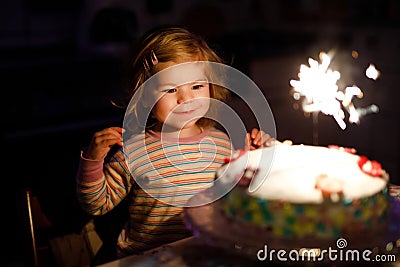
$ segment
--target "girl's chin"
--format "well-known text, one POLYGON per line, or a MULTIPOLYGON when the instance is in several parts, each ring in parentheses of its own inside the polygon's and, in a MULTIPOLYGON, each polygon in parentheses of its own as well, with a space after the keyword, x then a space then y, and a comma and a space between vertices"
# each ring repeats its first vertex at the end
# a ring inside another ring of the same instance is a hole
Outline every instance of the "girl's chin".
POLYGON ((185 124, 164 124, 162 128, 162 131, 166 133, 171 132, 180 132, 185 131, 185 132, 193 130, 195 130, 195 131, 199 129, 199 126, 196 125, 197 120, 193 121, 191 121, 185 124))

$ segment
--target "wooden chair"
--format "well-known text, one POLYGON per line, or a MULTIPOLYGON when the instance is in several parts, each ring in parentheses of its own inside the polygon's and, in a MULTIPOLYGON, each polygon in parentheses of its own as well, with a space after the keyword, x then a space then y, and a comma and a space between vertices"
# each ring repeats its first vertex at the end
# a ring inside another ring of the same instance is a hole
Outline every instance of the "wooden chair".
POLYGON ((26 266, 41 267, 54 266, 54 262, 49 243, 49 238, 51 237, 53 225, 46 215, 43 211, 38 196, 36 196, 31 188, 25 188, 23 191, 23 219, 26 226, 24 235, 26 240, 25 259, 26 266))

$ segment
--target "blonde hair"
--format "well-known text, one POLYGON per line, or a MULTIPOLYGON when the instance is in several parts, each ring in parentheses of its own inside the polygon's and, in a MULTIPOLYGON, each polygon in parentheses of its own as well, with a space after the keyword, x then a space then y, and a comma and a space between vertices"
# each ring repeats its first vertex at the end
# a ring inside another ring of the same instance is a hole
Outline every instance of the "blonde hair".
MULTIPOLYGON (((128 94, 129 101, 137 93, 143 94, 147 92, 139 92, 138 89, 153 75, 160 71, 157 65, 151 66, 147 70, 144 66, 143 62, 150 59, 150 53, 154 52, 157 58, 159 63, 168 62, 180 62, 183 58, 195 61, 207 61, 211 62, 224 63, 222 59, 213 51, 202 37, 191 32, 185 28, 173 26, 164 26, 153 30, 144 35, 138 43, 136 50, 135 57, 132 66, 133 75, 128 94)), ((151 128, 157 121, 151 116, 143 118, 150 113, 146 104, 141 101, 143 97, 139 96, 134 103, 129 104, 137 122, 136 125, 142 121, 146 121, 146 125, 139 125, 142 127, 151 128)), ((224 87, 214 84, 210 84, 210 97, 220 101, 226 101, 229 96, 229 91, 224 87)), ((201 118, 197 123, 199 126, 207 128, 215 125, 217 123, 213 120, 208 118, 201 118)), ((211 114, 216 111, 211 105, 210 110, 211 114)))

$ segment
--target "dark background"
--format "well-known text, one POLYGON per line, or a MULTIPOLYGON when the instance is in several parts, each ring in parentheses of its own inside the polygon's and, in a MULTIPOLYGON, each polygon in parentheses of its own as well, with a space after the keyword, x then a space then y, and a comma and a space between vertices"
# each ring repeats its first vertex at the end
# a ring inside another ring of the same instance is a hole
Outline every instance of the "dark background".
MULTIPOLYGON (((391 182, 399 184, 400 159, 399 104, 400 0, 298 0, 249 1, 241 0, 195 1, 174 0, 120 1, 94 0, 90 1, 4 0, 0 9, 0 67, 2 84, 3 130, 4 157, 2 184, 2 215, 3 229, 1 240, 6 249, 2 255, 1 263, 22 264, 22 251, 25 245, 22 209, 22 190, 29 186, 38 193, 46 213, 62 234, 77 231, 87 219, 77 205, 74 193, 74 181, 80 150, 88 144, 93 133, 108 126, 121 125, 124 111, 111 105, 111 100, 122 95, 128 74, 130 49, 142 34, 153 27, 164 24, 181 24, 204 36, 228 63, 253 79, 268 99, 275 118, 278 139, 290 139, 297 143, 312 144, 313 126, 311 117, 304 114, 290 94, 289 79, 296 79, 300 64, 306 64, 309 57, 316 59, 320 51, 336 51, 331 67, 340 71, 347 86, 357 84, 364 92, 364 98, 354 100, 356 106, 379 105, 380 111, 362 118, 360 125, 347 125, 347 130, 341 130, 332 117, 319 114, 318 127, 319 145, 336 144, 356 148, 359 153, 380 161, 391 176, 391 182), (362 73, 371 62, 383 73, 377 81, 368 80, 362 73), (350 57, 354 49, 360 54, 357 59, 350 57)), ((246 112, 242 117, 249 128, 255 124, 246 112)), ((233 98, 232 105, 240 107, 238 99, 233 98)))

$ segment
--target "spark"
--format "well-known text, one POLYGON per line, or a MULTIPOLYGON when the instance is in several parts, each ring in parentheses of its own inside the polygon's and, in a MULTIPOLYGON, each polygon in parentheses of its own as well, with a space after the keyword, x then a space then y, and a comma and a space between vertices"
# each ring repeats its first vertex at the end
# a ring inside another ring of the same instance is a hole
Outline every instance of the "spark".
POLYGON ((376 69, 375 65, 374 64, 370 64, 368 68, 367 68, 365 73, 368 78, 375 80, 380 76, 380 71, 376 69))
MULTIPOLYGON (((308 113, 315 112, 321 112, 327 115, 331 115, 336 121, 341 129, 346 129, 345 116, 345 110, 349 115, 348 119, 350 123, 359 123, 361 117, 369 113, 376 112, 380 109, 375 105, 372 105, 366 108, 356 108, 352 101, 355 96, 359 98, 363 98, 363 93, 361 89, 355 85, 346 87, 344 90, 339 90, 337 82, 341 77, 340 71, 329 69, 331 61, 330 56, 324 52, 320 52, 319 56, 320 62, 312 58, 308 59, 309 66, 302 64, 300 66, 300 71, 298 74, 299 80, 290 80, 290 85, 294 88, 293 96, 295 100, 300 100, 302 95, 304 98, 302 104, 303 110, 308 113)), ((371 64, 366 72, 367 77, 375 80, 379 75, 379 71, 376 70, 375 66, 371 64)))

